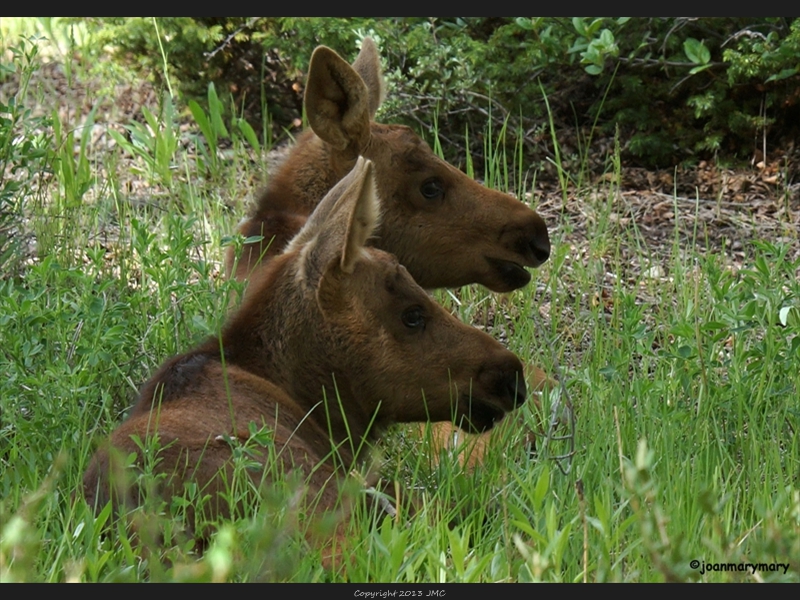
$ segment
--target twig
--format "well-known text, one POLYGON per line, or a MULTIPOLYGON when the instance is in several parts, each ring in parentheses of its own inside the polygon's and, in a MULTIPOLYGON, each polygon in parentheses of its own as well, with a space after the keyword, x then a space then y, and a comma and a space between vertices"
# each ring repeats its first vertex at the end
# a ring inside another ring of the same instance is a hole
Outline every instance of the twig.
POLYGON ((221 45, 214 49, 213 51, 204 53, 204 58, 210 59, 230 44, 234 37, 244 30, 250 28, 255 24, 259 17, 251 17, 247 22, 232 33, 223 41, 221 45))
POLYGON ((721 44, 721 48, 725 47, 729 42, 735 41, 743 37, 758 38, 763 41, 767 41, 767 37, 762 33, 745 28, 737 32, 732 35, 721 44))
MULTIPOLYGON (((554 345, 550 344, 553 366, 560 388, 561 394, 552 405, 550 419, 543 446, 543 457, 546 451, 548 442, 568 440, 568 451, 562 454, 550 456, 563 475, 569 475, 572 465, 571 460, 575 453, 575 436, 576 422, 573 404, 565 383, 564 378, 558 365, 558 360, 555 354, 554 345), (562 422, 562 418, 565 414, 568 425, 568 431, 565 435, 555 436, 555 430, 562 422)), ((544 331, 534 310, 531 315, 536 327, 540 331, 544 331)))
POLYGON ((697 199, 674 196, 674 195, 656 191, 653 191, 654 194, 665 198, 679 202, 695 204, 699 203, 704 204, 711 204, 723 206, 736 207, 740 208, 747 205, 746 203, 740 202, 733 202, 710 199, 699 198, 697 199))

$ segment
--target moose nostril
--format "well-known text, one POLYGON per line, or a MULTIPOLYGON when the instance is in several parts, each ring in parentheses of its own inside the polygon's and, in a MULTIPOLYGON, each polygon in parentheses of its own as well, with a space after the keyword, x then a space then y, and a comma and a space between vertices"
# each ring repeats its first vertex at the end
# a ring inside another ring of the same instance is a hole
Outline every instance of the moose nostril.
POLYGON ((549 236, 545 230, 543 235, 536 235, 531 238, 530 243, 530 247, 534 256, 539 262, 540 264, 546 262, 550 255, 551 246, 550 245, 549 236))
POLYGON ((485 391, 492 395, 504 405, 503 411, 511 411, 523 404, 527 397, 527 388, 521 364, 515 355, 508 352, 500 362, 491 367, 483 369, 478 377, 478 381, 485 391))
POLYGON ((550 255, 551 248, 548 230, 545 221, 536 213, 532 223, 533 227, 529 232, 530 235, 528 243, 530 249, 535 259, 541 264, 547 261, 550 255))

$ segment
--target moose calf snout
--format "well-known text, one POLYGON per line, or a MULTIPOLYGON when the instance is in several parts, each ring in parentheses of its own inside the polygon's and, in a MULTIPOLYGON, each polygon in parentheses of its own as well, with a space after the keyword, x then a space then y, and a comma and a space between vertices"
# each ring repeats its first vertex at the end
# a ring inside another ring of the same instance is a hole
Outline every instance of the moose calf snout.
POLYGON ((527 397, 527 389, 524 377, 522 364, 514 354, 508 352, 508 356, 494 365, 484 368, 478 376, 478 380, 483 387, 498 398, 503 399, 507 404, 509 411, 519 407, 524 403, 527 397))

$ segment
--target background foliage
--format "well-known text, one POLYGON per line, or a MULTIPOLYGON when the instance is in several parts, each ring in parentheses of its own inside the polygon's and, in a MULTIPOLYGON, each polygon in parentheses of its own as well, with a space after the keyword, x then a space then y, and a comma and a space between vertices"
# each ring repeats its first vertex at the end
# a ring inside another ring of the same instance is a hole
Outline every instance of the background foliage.
POLYGON ((419 122, 414 115, 438 111, 438 134, 460 153, 469 142, 480 154, 482 122, 489 111, 500 125, 509 117, 512 131, 522 136, 529 154, 553 155, 544 131, 547 96, 557 126, 612 135, 618 125, 622 135, 624 160, 653 167, 717 157, 727 160, 749 160, 762 150, 762 137, 775 147, 789 143, 797 137, 800 118, 800 19, 780 17, 684 18, 537 17, 351 18, 183 18, 158 19, 161 37, 154 35, 152 19, 92 19, 97 49, 111 45, 116 53, 160 79, 173 78, 188 97, 203 97, 207 80, 232 95, 234 102, 254 125, 259 124, 265 101, 278 129, 291 125, 301 114, 303 74, 314 46, 323 43, 354 57, 358 40, 366 34, 378 38, 393 90, 386 113, 430 129, 430 120, 419 122), (475 134, 468 142, 467 129, 475 134))

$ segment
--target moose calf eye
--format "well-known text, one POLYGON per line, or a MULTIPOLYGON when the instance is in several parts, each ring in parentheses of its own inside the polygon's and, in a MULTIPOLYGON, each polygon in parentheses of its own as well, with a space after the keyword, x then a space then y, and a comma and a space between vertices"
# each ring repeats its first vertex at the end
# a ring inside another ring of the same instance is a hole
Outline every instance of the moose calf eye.
POLYGON ((425 319, 421 308, 415 307, 416 308, 411 308, 404 311, 401 318, 403 323, 407 328, 420 330, 424 329, 425 323, 425 319))
POLYGON ((420 191, 425 198, 431 200, 443 197, 444 191, 443 186, 438 179, 429 179, 422 184, 420 191))

